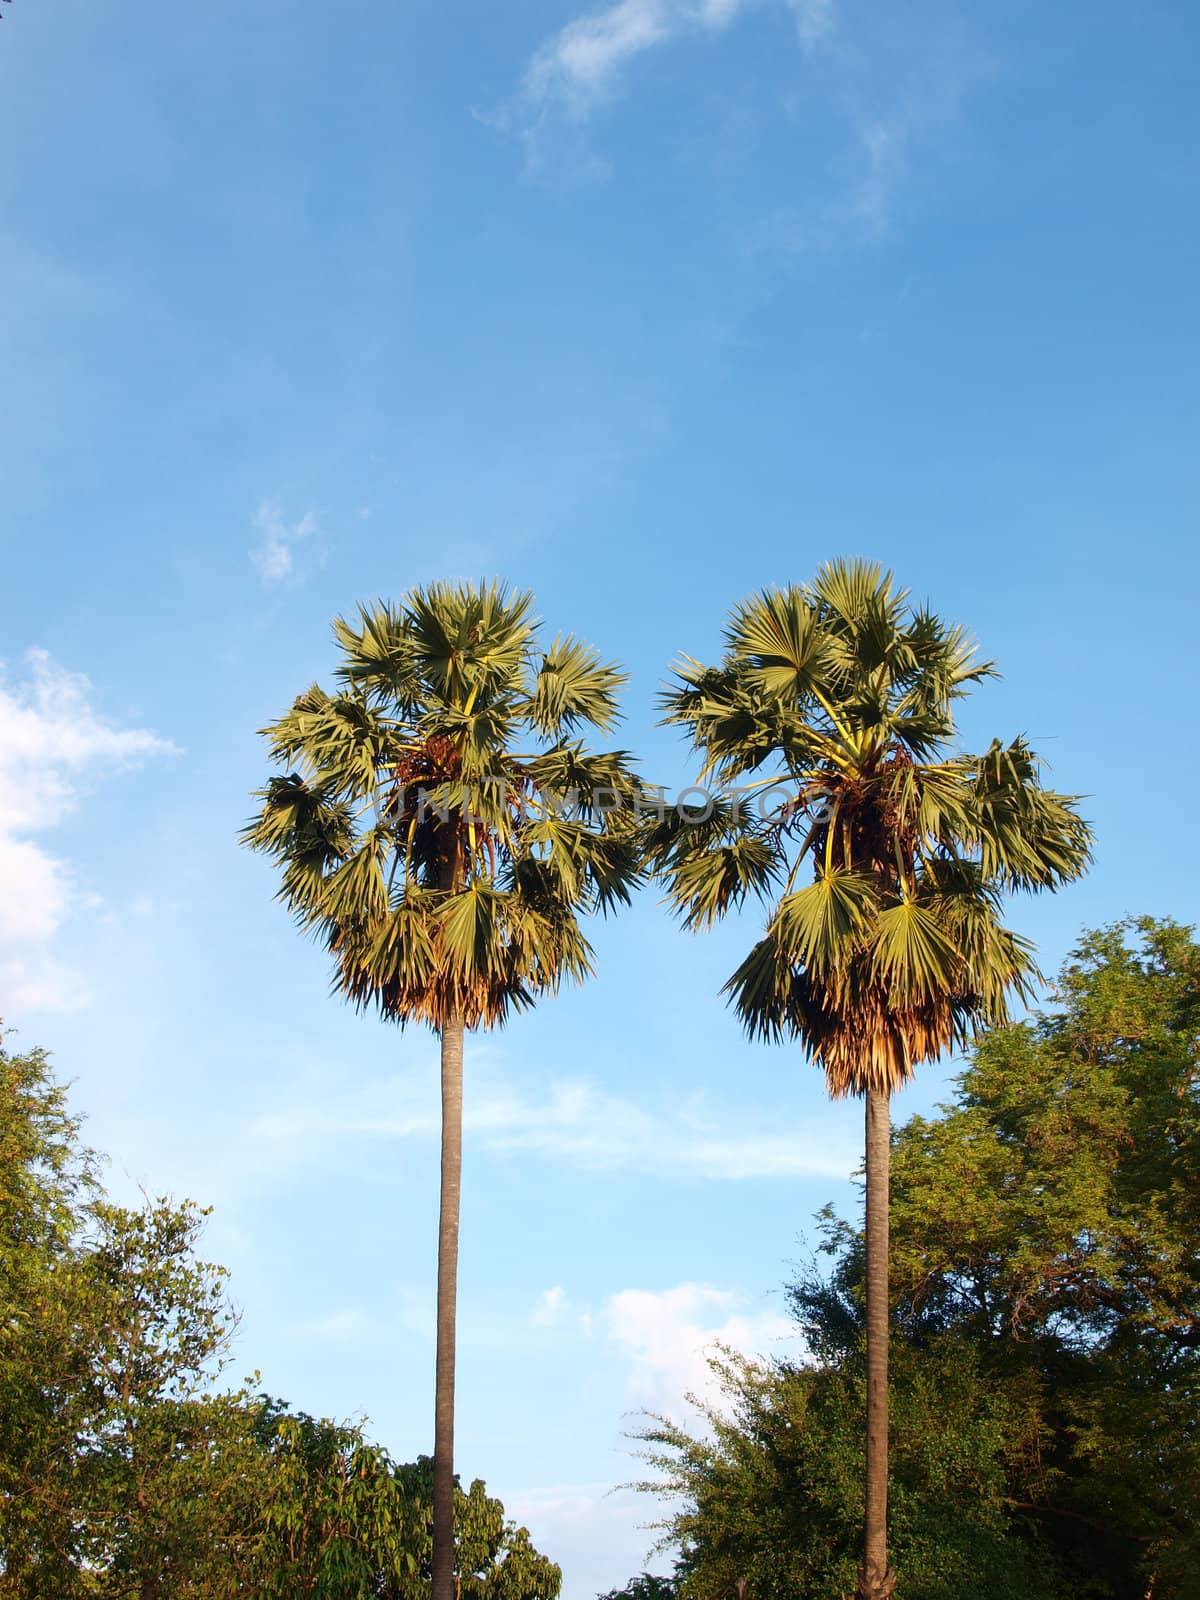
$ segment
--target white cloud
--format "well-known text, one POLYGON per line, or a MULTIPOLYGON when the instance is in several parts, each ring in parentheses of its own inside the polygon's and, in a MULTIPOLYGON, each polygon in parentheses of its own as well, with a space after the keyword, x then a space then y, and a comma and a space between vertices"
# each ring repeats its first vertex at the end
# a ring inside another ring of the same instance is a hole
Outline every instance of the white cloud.
POLYGON ((531 1317, 533 1325, 544 1326, 552 1325, 560 1320, 564 1310, 566 1301, 566 1292, 560 1284, 542 1291, 531 1317))
MULTIPOLYGON (((645 1410, 675 1418, 696 1432, 707 1425, 688 1403, 689 1394, 710 1408, 720 1407, 722 1396, 710 1362, 723 1348, 755 1360, 786 1353, 794 1358, 799 1354, 796 1327, 785 1316, 736 1292, 701 1283, 683 1283, 660 1291, 627 1288, 607 1296, 594 1314, 572 1302, 560 1285, 542 1292, 532 1320, 556 1327, 565 1338, 577 1340, 581 1316, 587 1316, 595 1340, 586 1358, 589 1371, 606 1370, 605 1351, 615 1359, 613 1410, 625 1406, 625 1427, 637 1426, 630 1412, 645 1410)), ((599 1482, 581 1482, 504 1492, 508 1513, 531 1528, 535 1542, 570 1573, 573 1593, 594 1594, 616 1588, 639 1569, 669 1571, 672 1558, 655 1551, 661 1534, 653 1524, 664 1508, 629 1489, 599 1482)), ((628 1460, 634 1453, 627 1433, 622 1455, 628 1460)))
POLYGON ((529 1319, 531 1325, 538 1328, 559 1329, 568 1328, 587 1337, 593 1333, 593 1317, 590 1309, 576 1304, 560 1284, 545 1290, 539 1295, 529 1319))
POLYGON ((573 115, 582 115, 609 92, 621 67, 647 50, 689 33, 718 33, 728 27, 753 0, 618 0, 607 8, 573 19, 537 49, 525 70, 521 99, 534 108, 557 102, 573 115))
POLYGON ((966 93, 996 69, 978 47, 956 5, 924 0, 912 13, 883 10, 848 18, 837 0, 614 0, 614 4, 575 17, 542 43, 528 61, 515 99, 500 115, 485 119, 523 139, 528 170, 552 176, 561 168, 575 179, 609 175, 609 163, 588 151, 580 126, 618 87, 623 71, 637 58, 686 38, 722 35, 750 12, 767 19, 790 15, 802 54, 822 57, 822 76, 809 78, 784 102, 792 108, 828 103, 833 135, 839 142, 836 192, 783 202, 761 224, 770 248, 788 254, 872 241, 889 233, 897 196, 905 189, 918 156, 927 157, 931 138, 957 119, 966 93))
POLYGON ((0 948, 43 942, 50 938, 62 920, 68 899, 68 884, 64 864, 50 857, 37 844, 0 830, 0 882, 5 887, 0 902, 0 948))
MULTIPOLYGON (((778 7, 780 0, 617 0, 607 7, 572 19, 535 51, 525 70, 520 97, 527 109, 539 110, 556 103, 574 117, 583 116, 610 92, 621 69, 639 55, 687 35, 715 35, 729 28, 748 9, 770 4, 778 7)), ((798 39, 806 51, 814 49, 833 32, 836 0, 781 0, 795 14, 798 39)))
POLYGON ((297 1337, 307 1343, 361 1346, 378 1342, 390 1333, 380 1318, 360 1306, 350 1306, 333 1310, 303 1322, 295 1330, 297 1337))
POLYGON ((57 960, 45 949, 35 949, 27 954, 16 954, 0 946, 0 1014, 2 1020, 11 1020, 12 1015, 22 1012, 75 1010, 90 1003, 91 995, 81 974, 69 966, 57 960))
POLYGON ((432 1344, 435 1336, 435 1307, 432 1293, 424 1287, 402 1285, 393 1290, 388 1304, 381 1310, 372 1310, 358 1304, 335 1307, 297 1324, 292 1330, 292 1337, 301 1342, 360 1348, 370 1345, 392 1346, 399 1330, 415 1335, 423 1341, 432 1344))
MULTIPOLYGON (((558 1079, 537 1097, 503 1082, 483 1057, 476 1064, 474 1084, 463 1109, 466 1136, 493 1152, 524 1152, 592 1171, 635 1170, 668 1176, 713 1179, 791 1179, 808 1176, 845 1179, 859 1164, 856 1136, 839 1107, 827 1110, 830 1121, 781 1129, 776 1118, 768 1126, 721 1107, 712 1110, 702 1096, 659 1112, 625 1098, 607 1093, 583 1079, 558 1079)), ((300 1161, 303 1151, 352 1139, 436 1138, 439 1114, 434 1075, 409 1074, 392 1079, 373 1081, 330 1096, 315 1088, 310 1097, 260 1117, 254 1132, 274 1150, 300 1161)))
POLYGON ((259 538, 250 555, 266 586, 277 586, 293 576, 296 546, 316 532, 319 525, 315 513, 309 510, 298 521, 288 524, 280 501, 266 497, 260 503, 252 521, 259 538))
POLYGON ((616 1589, 649 1563, 659 1571, 670 1571, 670 1559, 654 1557, 652 1550, 658 1535, 647 1528, 647 1518, 658 1510, 648 1505, 644 1497, 628 1489, 615 1489, 603 1482, 562 1483, 503 1493, 506 1513, 531 1530, 535 1544, 563 1567, 566 1593, 587 1597, 616 1589))
POLYGON ((881 40, 871 76, 854 92, 851 125, 857 147, 858 181, 830 215, 835 231, 847 223, 870 239, 890 232, 897 198, 905 191, 918 158, 927 168, 937 139, 960 120, 968 94, 995 76, 997 63, 976 43, 962 16, 931 6, 916 48, 901 35, 895 42, 881 40))
POLYGON ((724 1348, 754 1359, 763 1358, 797 1337, 794 1324, 780 1312, 753 1308, 743 1295, 702 1283, 685 1283, 663 1291, 627 1289, 612 1295, 606 1303, 605 1318, 607 1332, 629 1361, 628 1395, 631 1402, 651 1411, 681 1419, 690 1396, 710 1407, 720 1401, 719 1382, 711 1361, 724 1348))
POLYGON ((26 674, 22 681, 9 681, 0 667, 0 885, 0 1006, 16 1009, 66 1007, 80 1003, 83 995, 79 978, 55 960, 48 945, 73 908, 94 903, 96 897, 75 891, 69 864, 49 853, 28 835, 54 828, 76 809, 88 787, 97 780, 141 763, 146 757, 176 751, 176 746, 145 729, 121 729, 102 717, 92 704, 89 679, 56 665, 45 650, 31 649, 25 654, 26 674))

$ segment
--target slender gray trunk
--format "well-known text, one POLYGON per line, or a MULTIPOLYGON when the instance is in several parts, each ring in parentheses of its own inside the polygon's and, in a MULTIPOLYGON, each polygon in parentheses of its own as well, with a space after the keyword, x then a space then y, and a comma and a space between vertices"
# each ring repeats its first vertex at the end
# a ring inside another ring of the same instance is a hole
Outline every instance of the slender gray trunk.
POLYGON ((456 1600, 454 1533, 454 1410, 457 1270, 461 1177, 464 1024, 458 1019, 450 1019, 441 1030, 441 1165, 436 1323, 436 1370, 433 1504, 432 1600, 456 1600))
POLYGON ((866 1474, 864 1559, 859 1578, 859 1600, 889 1600, 897 1580, 887 1561, 889 1292, 888 1287, 890 1132, 889 1096, 885 1089, 871 1089, 866 1096, 866 1313, 867 1381, 866 1474))

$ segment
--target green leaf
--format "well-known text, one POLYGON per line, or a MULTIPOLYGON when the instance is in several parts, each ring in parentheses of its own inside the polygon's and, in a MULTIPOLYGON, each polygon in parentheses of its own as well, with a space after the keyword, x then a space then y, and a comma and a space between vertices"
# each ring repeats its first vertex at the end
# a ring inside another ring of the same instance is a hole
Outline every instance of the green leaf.
POLYGON ((877 891, 869 878, 841 868, 823 873, 814 883, 781 898, 770 928, 780 946, 795 964, 804 966, 821 975, 831 975, 846 968, 862 948, 866 931, 877 908, 877 891))
POLYGON ((960 988, 964 976, 963 963, 959 951, 942 930, 930 911, 918 903, 906 901, 878 912, 872 930, 872 968, 875 975, 887 986, 896 1006, 907 1006, 960 988))

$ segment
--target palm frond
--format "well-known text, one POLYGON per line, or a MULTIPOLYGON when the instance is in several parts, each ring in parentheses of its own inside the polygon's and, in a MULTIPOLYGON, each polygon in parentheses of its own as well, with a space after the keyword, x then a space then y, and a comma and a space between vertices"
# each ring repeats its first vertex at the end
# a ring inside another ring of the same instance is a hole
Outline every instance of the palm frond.
POLYGON ((907 900, 877 912, 872 929, 872 973, 886 988, 890 997, 900 1006, 918 1005, 941 993, 952 993, 962 987, 963 965, 959 951, 928 908, 912 900, 907 900))
POLYGON ((724 989, 748 1034, 768 1042, 778 1042, 792 1033, 792 1013, 790 1004, 794 981, 792 968, 773 934, 769 933, 756 943, 728 981, 724 989))
POLYGON ((1022 737, 1003 747, 997 739, 977 762, 974 783, 974 798, 978 820, 975 841, 986 872, 999 878, 1011 889, 1049 889, 1080 877, 1091 861, 1091 829, 1076 811, 1080 796, 1062 795, 1041 787, 1039 761, 1022 737))
POLYGON ((532 594, 520 591, 510 592, 503 584, 463 585, 437 583, 424 590, 413 590, 405 605, 405 626, 411 642, 415 671, 426 688, 448 704, 463 706, 478 694, 494 691, 521 673, 533 635, 532 594))
POLYGON ((1092 837, 1075 798, 1042 787, 1036 758, 1022 739, 972 757, 955 751, 955 702, 994 672, 966 631, 919 605, 875 562, 830 562, 809 585, 766 590, 734 609, 722 660, 712 666, 684 657, 662 701, 666 722, 681 727, 700 759, 702 780, 787 785, 793 796, 773 820, 720 806, 705 820, 666 816, 646 831, 647 860, 686 923, 706 927, 756 893, 767 899, 783 885, 762 937, 730 980, 726 991, 750 1034, 770 1039, 795 1038, 821 1063, 834 1094, 897 1087, 923 1062, 968 1039, 976 1027, 1005 1019, 1010 1000, 1028 998, 1036 973, 1031 945, 1001 922, 1001 899, 1008 890, 1053 888, 1087 870, 1092 837), (813 881, 795 887, 807 857, 813 881))
POLYGON ((821 873, 812 884, 782 897, 769 927, 779 947, 796 967, 805 967, 811 974, 832 979, 861 949, 868 930, 880 920, 877 887, 869 877, 843 868, 821 873))
POLYGON ((776 853, 765 840, 744 836, 706 850, 679 856, 667 879, 668 900, 682 915, 685 926, 691 929, 706 928, 752 895, 765 896, 778 879, 779 865, 776 853))
POLYGON ((828 634, 821 628, 817 611, 803 591, 794 586, 786 590, 770 590, 752 598, 736 609, 726 635, 731 655, 745 665, 748 684, 770 697, 805 698, 823 683, 831 652, 828 634))
POLYGON ((605 731, 613 726, 619 717, 618 696, 627 681, 627 675, 611 663, 605 663, 595 649, 570 636, 559 636, 545 653, 527 710, 527 720, 543 735, 559 740, 586 723, 605 731))
POLYGON ((386 697, 407 716, 418 701, 419 693, 413 644, 400 609, 381 600, 359 608, 359 624, 357 628, 341 616, 334 619, 333 632, 343 656, 336 670, 339 678, 349 684, 386 697))
POLYGON ((334 623, 341 691, 332 695, 313 685, 266 732, 272 758, 297 770, 271 778, 242 840, 280 864, 280 897, 304 929, 323 938, 334 961, 336 986, 347 998, 401 1022, 493 1026, 565 981, 587 977, 592 957, 579 918, 626 904, 643 871, 634 805, 643 788, 624 751, 592 752, 566 735, 579 724, 610 725, 623 673, 566 635, 540 650, 530 595, 493 585, 433 584, 395 605, 378 602, 334 623))

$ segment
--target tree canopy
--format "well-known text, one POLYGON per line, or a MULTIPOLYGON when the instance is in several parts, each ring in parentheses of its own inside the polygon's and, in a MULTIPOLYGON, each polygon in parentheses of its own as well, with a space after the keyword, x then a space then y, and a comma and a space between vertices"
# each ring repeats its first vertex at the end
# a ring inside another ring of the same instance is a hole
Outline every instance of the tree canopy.
POLYGON ((541 645, 531 595, 498 586, 434 584, 395 605, 381 602, 333 625, 341 652, 336 693, 313 684, 265 731, 273 761, 289 770, 269 780, 244 840, 281 864, 280 897, 302 928, 324 939, 334 959, 337 986, 359 1006, 375 1006, 394 1020, 491 1027, 567 980, 581 980, 591 972, 591 950, 577 919, 626 901, 640 870, 627 800, 638 786, 624 751, 588 751, 580 731, 613 727, 624 675, 589 646, 563 634, 541 645))
POLYGON ((1000 920, 1004 892, 1050 888, 1081 875, 1090 858, 1090 833, 1072 798, 1044 787, 1037 757, 1022 737, 972 756, 956 750, 955 705, 992 670, 964 630, 918 604, 878 565, 839 560, 822 567, 812 583, 764 591, 735 608, 725 629, 725 655, 712 667, 685 658, 663 700, 667 721, 682 728, 702 760, 702 778, 722 785, 722 795, 700 807, 667 815, 651 837, 651 856, 687 925, 703 928, 754 895, 769 903, 766 930, 726 985, 738 1013, 753 1036, 795 1038, 823 1067, 832 1094, 893 1092, 918 1065, 968 1041, 977 1027, 1004 1024, 1010 996, 1025 998, 1036 972, 1031 945, 1000 920))
MULTIPOLYGON (((111 1204, 98 1184, 98 1160, 80 1143, 79 1126, 44 1051, 13 1052, 0 1044, 0 1594, 33 1600, 221 1600, 319 1595, 324 1600, 419 1600, 428 1593, 431 1507, 429 1461, 399 1465, 357 1425, 310 1417, 258 1392, 256 1379, 232 1389, 223 1383, 236 1329, 225 1272, 197 1254, 206 1212, 192 1203, 153 1199, 137 1211, 111 1204)), ((455 1493, 462 1593, 474 1600, 555 1600, 562 1575, 477 1481, 455 1493)))
MULTIPOLYGON (((1195 1600, 1200 1588, 1200 949, 1188 928, 1140 918, 1086 935, 1061 970, 1051 1009, 980 1039, 941 1116, 911 1119, 894 1137, 892 1542, 910 1600, 948 1600, 951 1595, 1107 1596, 1114 1600, 1195 1600)), ((743 1576, 750 1595, 836 1597, 852 1588, 862 1507, 863 1241, 859 1231, 825 1211, 820 1237, 831 1271, 807 1270, 790 1292, 810 1358, 771 1366, 724 1360, 725 1407, 710 1414, 707 1437, 655 1420, 642 1435, 650 1459, 682 1502, 665 1527, 683 1546, 678 1585, 685 1600, 718 1600, 743 1576)))

